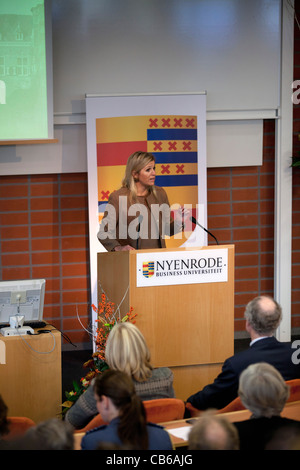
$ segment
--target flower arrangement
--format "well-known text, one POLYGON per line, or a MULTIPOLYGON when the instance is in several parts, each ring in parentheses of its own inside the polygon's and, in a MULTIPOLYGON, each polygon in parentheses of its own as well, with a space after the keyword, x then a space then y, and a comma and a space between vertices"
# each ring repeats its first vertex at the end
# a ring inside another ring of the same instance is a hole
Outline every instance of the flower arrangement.
POLYGON ((90 359, 83 364, 83 367, 88 370, 85 376, 81 378, 79 385, 76 381, 73 381, 74 390, 65 393, 67 400, 62 404, 63 408, 63 414, 77 401, 81 394, 85 392, 92 380, 96 375, 104 372, 109 367, 105 361, 105 353, 106 343, 110 332, 116 323, 121 322, 130 322, 135 323, 136 313, 133 313, 133 309, 131 306, 129 311, 125 316, 121 318, 120 314, 116 311, 114 303, 107 300, 106 296, 103 292, 97 308, 93 303, 92 308, 97 314, 95 335, 93 333, 93 339, 95 343, 95 350, 90 359))

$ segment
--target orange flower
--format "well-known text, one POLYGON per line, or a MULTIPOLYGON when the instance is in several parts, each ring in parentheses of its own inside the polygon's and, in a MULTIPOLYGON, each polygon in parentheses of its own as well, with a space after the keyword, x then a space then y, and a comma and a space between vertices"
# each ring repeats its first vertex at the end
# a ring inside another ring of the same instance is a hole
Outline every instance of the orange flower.
POLYGON ((111 330, 115 324, 121 321, 129 321, 135 324, 136 313, 133 313, 133 309, 131 306, 128 314, 121 319, 116 316, 115 311, 115 305, 112 301, 107 301, 105 293, 102 293, 99 302, 98 309, 93 303, 92 308, 97 314, 96 325, 97 323, 95 343, 97 350, 96 354, 99 359, 105 361, 105 350, 107 339, 111 330))

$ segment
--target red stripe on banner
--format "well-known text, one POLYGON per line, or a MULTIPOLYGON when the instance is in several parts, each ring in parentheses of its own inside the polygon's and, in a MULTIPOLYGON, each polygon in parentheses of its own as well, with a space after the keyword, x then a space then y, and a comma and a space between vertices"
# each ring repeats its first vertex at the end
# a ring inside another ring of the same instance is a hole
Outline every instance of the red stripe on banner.
POLYGON ((126 165, 128 159, 130 155, 136 151, 147 151, 147 141, 135 141, 133 142, 123 142, 101 143, 97 143, 97 166, 105 166, 122 165, 126 165))

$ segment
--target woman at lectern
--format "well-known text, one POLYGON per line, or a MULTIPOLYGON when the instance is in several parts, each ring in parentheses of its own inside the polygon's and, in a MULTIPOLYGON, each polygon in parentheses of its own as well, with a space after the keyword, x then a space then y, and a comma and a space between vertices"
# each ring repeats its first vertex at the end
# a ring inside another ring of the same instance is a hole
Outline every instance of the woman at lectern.
POLYGON ((125 251, 135 249, 148 249, 165 248, 165 236, 171 236, 182 230, 184 220, 188 217, 188 213, 181 208, 175 211, 175 221, 171 216, 171 212, 168 197, 164 189, 155 185, 155 157, 150 153, 139 151, 132 153, 127 162, 125 173, 122 183, 122 187, 110 194, 107 206, 98 233, 98 239, 107 251, 125 251))

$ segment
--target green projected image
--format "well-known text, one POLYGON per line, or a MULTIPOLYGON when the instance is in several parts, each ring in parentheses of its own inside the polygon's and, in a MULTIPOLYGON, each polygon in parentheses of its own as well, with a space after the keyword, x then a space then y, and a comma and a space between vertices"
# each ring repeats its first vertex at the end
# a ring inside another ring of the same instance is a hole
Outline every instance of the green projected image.
POLYGON ((41 139, 48 138, 47 101, 46 48, 45 43, 45 27, 44 0, 0 0, 0 140, 41 139))

